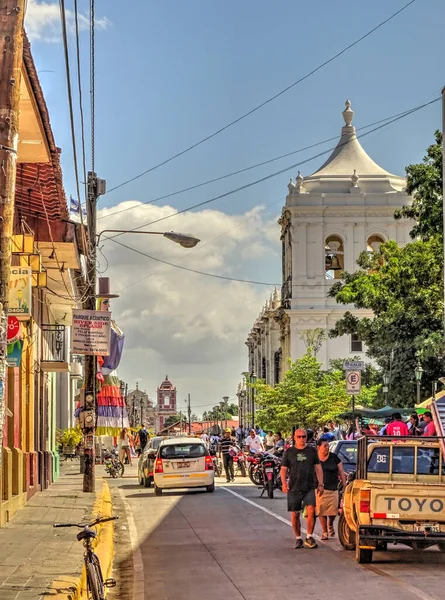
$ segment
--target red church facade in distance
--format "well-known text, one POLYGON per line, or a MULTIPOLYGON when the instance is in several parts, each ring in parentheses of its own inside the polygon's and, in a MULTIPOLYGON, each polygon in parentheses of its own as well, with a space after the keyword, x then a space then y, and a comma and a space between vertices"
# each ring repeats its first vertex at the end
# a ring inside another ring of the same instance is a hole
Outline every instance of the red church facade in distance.
POLYGON ((165 379, 157 389, 157 417, 158 415, 157 424, 157 431, 161 431, 164 427, 165 421, 169 416, 177 414, 176 388, 169 380, 167 374, 165 379))

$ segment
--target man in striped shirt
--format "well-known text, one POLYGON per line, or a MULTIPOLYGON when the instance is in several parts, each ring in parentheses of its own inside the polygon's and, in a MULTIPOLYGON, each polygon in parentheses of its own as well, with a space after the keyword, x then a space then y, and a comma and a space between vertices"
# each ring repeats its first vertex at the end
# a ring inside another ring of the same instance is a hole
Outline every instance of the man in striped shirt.
POLYGON ((227 483, 235 481, 234 474, 233 457, 229 453, 230 448, 236 445, 236 441, 231 437, 231 430, 227 428, 220 443, 220 458, 222 454, 224 468, 225 470, 227 483))

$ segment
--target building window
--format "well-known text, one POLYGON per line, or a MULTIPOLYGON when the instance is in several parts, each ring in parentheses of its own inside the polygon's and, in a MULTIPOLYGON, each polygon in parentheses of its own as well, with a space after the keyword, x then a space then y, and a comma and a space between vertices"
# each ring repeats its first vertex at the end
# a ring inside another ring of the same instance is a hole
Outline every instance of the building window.
POLYGON ((351 352, 363 352, 363 342, 362 342, 357 334, 352 334, 351 337, 351 352))
POLYGON ((341 278, 344 267, 344 249, 343 242, 339 236, 329 236, 325 242, 325 275, 326 279, 337 279, 341 278))
POLYGON ((281 356, 282 352, 281 349, 277 351, 276 351, 274 355, 274 383, 275 385, 279 383, 280 382, 281 364, 281 356))
POLYGON ((266 358, 264 356, 262 359, 261 377, 261 378, 265 380, 266 380, 267 376, 266 362, 266 358))

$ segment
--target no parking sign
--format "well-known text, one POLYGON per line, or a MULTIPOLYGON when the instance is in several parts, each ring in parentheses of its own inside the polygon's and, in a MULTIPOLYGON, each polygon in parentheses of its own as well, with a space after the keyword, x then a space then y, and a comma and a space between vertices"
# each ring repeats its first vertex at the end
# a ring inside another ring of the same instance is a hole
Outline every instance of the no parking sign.
POLYGON ((355 395, 360 394, 361 382, 361 370, 357 370, 353 371, 346 371, 346 390, 348 394, 355 395))

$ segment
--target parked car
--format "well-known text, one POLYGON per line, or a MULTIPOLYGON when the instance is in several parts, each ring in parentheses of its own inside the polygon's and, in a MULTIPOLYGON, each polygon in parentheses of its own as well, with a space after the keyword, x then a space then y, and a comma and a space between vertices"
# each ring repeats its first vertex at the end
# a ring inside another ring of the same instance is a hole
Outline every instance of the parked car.
POLYGON ((339 457, 342 463, 344 470, 347 474, 352 472, 356 470, 357 466, 357 440, 338 440, 330 443, 330 451, 335 454, 339 457))
POLYGON ((179 437, 163 440, 159 446, 157 453, 154 470, 154 487, 155 495, 160 496, 165 489, 196 488, 204 487, 210 494, 215 490, 214 477, 215 473, 214 468, 213 458, 207 445, 198 438, 179 437))
POLYGON ((161 436, 157 436, 150 439, 139 457, 138 464, 138 478, 139 484, 147 488, 151 487, 153 480, 154 465, 156 457, 156 454, 160 444, 165 438, 161 436))

